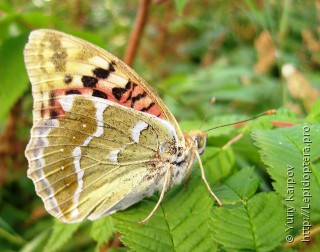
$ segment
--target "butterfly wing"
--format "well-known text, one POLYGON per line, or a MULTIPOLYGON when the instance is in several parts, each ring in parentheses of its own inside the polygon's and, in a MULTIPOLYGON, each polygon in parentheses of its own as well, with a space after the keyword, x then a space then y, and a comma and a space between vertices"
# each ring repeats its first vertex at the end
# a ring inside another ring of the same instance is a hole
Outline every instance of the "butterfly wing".
POLYGON ((58 98, 65 116, 58 118, 40 118, 31 131, 31 139, 26 150, 26 155, 29 161, 28 175, 34 182, 37 193, 42 199, 48 212, 65 222, 78 222, 86 218, 94 219, 128 207, 154 191, 162 188, 164 174, 170 164, 174 160, 178 147, 178 138, 173 127, 164 120, 149 114, 127 108, 110 101, 90 96, 71 95, 58 98))
POLYGON ((57 118, 63 114, 59 101, 59 96, 73 94, 79 94, 103 98, 133 109, 154 115, 167 121, 172 124, 176 131, 180 142, 184 144, 184 137, 174 117, 154 90, 137 74, 129 67, 116 57, 104 50, 94 45, 83 40, 58 31, 41 29, 33 31, 30 35, 28 44, 25 49, 25 62, 32 85, 32 89, 34 100, 34 110, 33 114, 35 122, 43 118, 57 118))

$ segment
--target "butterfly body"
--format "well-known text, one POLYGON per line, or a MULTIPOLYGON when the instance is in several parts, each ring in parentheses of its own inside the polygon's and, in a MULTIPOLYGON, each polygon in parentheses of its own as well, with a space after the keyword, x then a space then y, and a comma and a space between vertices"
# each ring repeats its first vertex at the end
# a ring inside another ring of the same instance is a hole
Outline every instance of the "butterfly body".
POLYGON ((52 30, 37 30, 32 32, 25 50, 25 61, 31 82, 34 101, 33 119, 34 125, 31 131, 31 139, 26 150, 26 156, 29 162, 28 176, 33 180, 37 193, 42 199, 48 212, 62 221, 69 223, 82 221, 87 218, 93 220, 126 208, 157 191, 164 192, 175 184, 179 184, 190 173, 197 155, 203 153, 206 136, 204 132, 198 131, 183 134, 173 116, 153 89, 131 69, 113 55, 83 40, 52 30))

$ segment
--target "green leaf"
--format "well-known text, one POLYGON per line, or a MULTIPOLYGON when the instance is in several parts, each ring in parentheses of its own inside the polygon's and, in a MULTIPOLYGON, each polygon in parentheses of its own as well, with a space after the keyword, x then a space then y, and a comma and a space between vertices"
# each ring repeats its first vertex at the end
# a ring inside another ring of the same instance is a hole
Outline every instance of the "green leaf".
POLYGON ((215 189, 215 193, 222 201, 223 199, 223 204, 235 204, 246 200, 252 196, 256 191, 259 186, 260 182, 258 178, 254 174, 254 168, 246 168, 238 172, 226 180, 223 185, 217 186, 215 189))
POLYGON ((219 208, 214 208, 212 212, 211 225, 214 240, 225 248, 237 251, 270 251, 279 245, 284 238, 284 210, 279 197, 274 193, 258 193, 247 201, 246 201, 232 205, 225 205, 219 208), (283 225, 279 225, 279 223, 283 223, 283 225))
POLYGON ((30 241, 26 244, 23 247, 20 251, 21 252, 42 252, 48 238, 50 234, 50 229, 48 228, 41 232, 30 241))
MULTIPOLYGON (((0 18, 0 44, 6 39, 7 39, 10 37, 12 37, 12 23, 13 23, 21 16, 17 13, 13 12, 10 11, 12 10, 7 10, 10 12, 0 18)), ((1 3, 0 5, 0 10, 1 8, 1 3)))
POLYGON ((91 232, 91 236, 97 243, 97 248, 99 248, 103 243, 108 241, 112 236, 114 233, 113 225, 113 221, 111 217, 110 216, 106 216, 106 217, 96 220, 92 223, 91 232))
POLYGON ((231 148, 221 149, 222 148, 210 147, 206 147, 205 151, 202 155, 202 161, 204 166, 205 172, 206 177, 210 184, 215 184, 216 182, 225 178, 231 173, 234 163, 234 156, 232 151, 231 148))
POLYGON ((245 200, 249 198, 254 195, 254 194, 258 188, 260 183, 259 179, 254 175, 254 169, 252 168, 248 168, 242 170, 231 177, 225 182, 225 186, 226 185, 233 191, 242 199, 245 200))
MULTIPOLYGON (((290 128, 271 130, 257 131, 252 134, 257 146, 261 149, 261 156, 264 163, 270 167, 266 170, 275 181, 273 184, 274 188, 281 196, 288 208, 295 208, 294 217, 297 221, 300 215, 301 218, 301 211, 302 207, 308 207, 308 212, 307 221, 320 221, 320 205, 318 199, 318 195, 320 195, 320 164, 319 160, 320 148, 320 124, 311 125, 305 124, 295 126, 290 128)), ((302 225, 302 222, 295 221, 294 225, 302 225)))
POLYGON ((67 224, 61 222, 57 220, 56 220, 53 227, 53 231, 47 244, 46 243, 45 251, 55 251, 59 249, 69 240, 70 240, 74 232, 80 227, 81 223, 67 224))
POLYGON ((175 5, 177 10, 179 14, 182 14, 183 10, 185 6, 188 1, 189 0, 175 0, 175 5))
POLYGON ((3 1, 3 2, 0 3, 0 10, 3 12, 11 12, 12 10, 13 5, 12 7, 12 5, 3 1))
POLYGON ((21 20, 20 22, 28 23, 33 29, 35 29, 43 27, 55 27, 55 23, 57 23, 58 19, 55 15, 47 15, 46 13, 39 11, 32 11, 28 12, 22 12, 19 16, 19 20, 21 20))
POLYGON ((23 238, 14 231, 4 219, 0 217, 0 240, 4 239, 8 241, 13 244, 22 244, 25 242, 23 238))
POLYGON ((113 215, 116 230, 122 233, 121 239, 131 250, 140 251, 216 251, 216 245, 209 234, 208 223, 209 212, 211 208, 213 199, 211 197, 197 172, 193 172, 187 190, 181 185, 174 188, 165 194, 165 198, 156 212, 146 224, 140 226, 137 222, 143 220, 152 210, 157 201, 146 200, 127 210, 113 215))
POLYGON ((310 123, 313 122, 318 122, 319 124, 320 120, 320 99, 318 99, 314 104, 306 120, 308 120, 306 121, 310 123))
POLYGON ((5 40, 0 49, 0 76, 2 76, 1 83, 0 102, 1 100, 0 113, 0 121, 4 119, 6 115, 15 103, 22 95, 26 91, 28 87, 28 80, 26 72, 24 65, 23 56, 23 48, 27 41, 27 34, 25 34, 15 37, 5 40))

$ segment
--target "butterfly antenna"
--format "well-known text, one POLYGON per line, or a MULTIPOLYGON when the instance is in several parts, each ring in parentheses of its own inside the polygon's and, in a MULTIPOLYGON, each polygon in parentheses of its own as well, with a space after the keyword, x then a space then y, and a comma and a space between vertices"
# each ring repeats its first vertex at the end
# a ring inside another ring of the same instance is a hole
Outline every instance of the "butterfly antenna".
POLYGON ((276 110, 275 109, 271 109, 263 113, 257 115, 245 120, 234 123, 231 123, 227 124, 214 127, 208 129, 203 132, 206 132, 211 131, 211 130, 224 127, 228 126, 235 125, 247 122, 263 116, 275 114, 276 112, 276 110))
POLYGON ((208 105, 205 116, 204 117, 199 128, 199 130, 201 129, 209 114, 210 109, 212 104, 215 103, 216 99, 214 96, 210 101, 210 103, 208 105))
POLYGON ((195 154, 198 161, 201 173, 201 176, 207 188, 210 193, 221 207, 223 205, 219 198, 215 195, 211 189, 211 188, 207 180, 206 179, 204 170, 200 156, 198 152, 196 150, 195 154))

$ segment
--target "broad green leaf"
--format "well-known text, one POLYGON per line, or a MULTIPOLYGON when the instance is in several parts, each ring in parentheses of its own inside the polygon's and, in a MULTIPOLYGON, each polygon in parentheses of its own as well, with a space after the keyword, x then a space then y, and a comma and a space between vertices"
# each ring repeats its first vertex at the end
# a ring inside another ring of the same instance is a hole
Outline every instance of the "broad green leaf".
POLYGON ((263 192, 255 195, 247 201, 231 205, 225 205, 219 208, 214 208, 212 212, 211 225, 214 240, 225 248, 237 251, 270 251, 281 244, 281 242, 284 238, 284 225, 285 219, 283 206, 279 197, 274 193, 267 193, 263 192))
POLYGON ((70 240, 74 232, 80 227, 81 223, 67 224, 61 222, 57 220, 55 220, 53 228, 53 231, 47 244, 46 243, 45 251, 56 251, 60 249, 68 240, 70 240))
POLYGON ((248 169, 244 169, 230 177, 224 184, 227 186, 238 195, 241 199, 245 200, 250 198, 250 197, 254 195, 254 194, 258 188, 260 183, 259 179, 254 175, 254 169, 252 168, 246 168, 248 169))
POLYGON ((90 231, 91 236, 97 243, 97 248, 99 248, 103 243, 108 241, 112 236, 114 233, 113 225, 113 221, 111 217, 110 216, 106 216, 106 217, 96 220, 92 223, 91 232, 90 231))
POLYGON ((289 209, 294 208, 295 225, 302 225, 302 222, 298 223, 298 218, 301 217, 303 207, 307 207, 307 221, 320 221, 320 206, 319 202, 320 188, 320 165, 319 161, 320 153, 320 124, 309 125, 309 123, 288 128, 272 130, 257 131, 252 134, 257 146, 261 149, 261 157, 264 163, 270 167, 266 170, 275 182, 273 184, 274 188, 281 196, 289 209))
POLYGON ((28 87, 28 80, 26 72, 24 65, 23 56, 23 48, 26 43, 27 39, 27 34, 24 34, 17 37, 15 37, 5 40, 0 49, 0 76, 2 76, 1 84, 0 99, 1 103, 0 112, 0 121, 3 120, 6 115, 14 104, 22 95, 26 91, 28 87))
POLYGON ((241 202, 250 198, 256 191, 259 186, 260 181, 254 174, 254 168, 246 168, 236 173, 229 178, 222 185, 215 187, 215 193, 223 202, 223 204, 235 204, 241 202))
POLYGON ((175 187, 166 194, 164 199, 159 208, 149 221, 143 225, 136 224, 144 218, 151 212, 156 203, 156 200, 145 200, 136 206, 131 208, 126 211, 113 215, 116 230, 122 234, 121 239, 130 249, 137 251, 216 251, 216 245, 209 234, 208 223, 209 212, 211 208, 213 200, 197 172, 194 172, 189 182, 187 191, 182 185, 175 187))
POLYGON ((206 147, 205 151, 202 155, 201 157, 205 172, 206 177, 210 184, 215 184, 216 182, 221 180, 225 178, 231 173, 234 163, 234 156, 232 151, 231 148, 222 149, 220 148, 210 147, 206 147))

